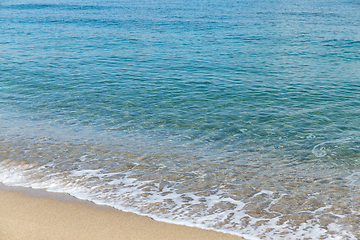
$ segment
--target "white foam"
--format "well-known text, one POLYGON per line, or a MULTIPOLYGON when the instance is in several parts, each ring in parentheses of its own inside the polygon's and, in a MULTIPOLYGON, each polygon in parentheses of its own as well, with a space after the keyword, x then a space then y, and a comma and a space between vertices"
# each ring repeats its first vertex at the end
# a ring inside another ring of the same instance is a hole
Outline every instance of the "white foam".
POLYGON ((347 185, 352 186, 360 186, 360 172, 357 172, 353 173, 350 175, 344 178, 346 179, 350 181, 351 182, 347 185))
POLYGON ((331 143, 344 143, 348 142, 354 138, 350 137, 349 138, 341 139, 330 141, 326 141, 316 145, 316 146, 313 147, 312 152, 316 157, 323 157, 327 155, 327 153, 326 149, 322 146, 331 143))
MULTIPOLYGON (((216 230, 233 234, 249 239, 287 239, 291 240, 308 238, 309 239, 340 239, 344 238, 355 239, 353 234, 335 222, 328 225, 326 229, 317 224, 316 218, 303 223, 294 230, 289 221, 281 222, 281 215, 269 218, 263 217, 256 217, 249 215, 245 209, 247 203, 226 196, 226 192, 219 190, 208 196, 201 196, 194 192, 180 193, 176 192, 176 181, 167 181, 163 189, 159 191, 161 182, 142 181, 134 177, 131 171, 123 172, 107 172, 102 169, 86 169, 72 170, 65 180, 60 173, 49 173, 48 177, 43 179, 34 178, 38 173, 50 168, 54 162, 49 163, 37 168, 31 165, 8 165, 0 164, 0 181, 7 185, 13 185, 47 189, 47 191, 67 193, 80 199, 89 200, 95 203, 114 207, 118 209, 152 217, 156 220, 184 225, 216 230), (233 208, 225 209, 217 208, 218 203, 232 204, 233 208), (248 218, 248 225, 242 225, 242 219, 248 218)), ((271 201, 265 210, 271 212, 271 207, 288 194, 277 195, 272 191, 264 189, 252 195, 251 199, 262 196, 271 201)), ((327 205, 314 210, 314 214, 320 215, 332 206, 327 205)), ((360 175, 360 173, 354 173, 346 178, 352 181, 360 175)))

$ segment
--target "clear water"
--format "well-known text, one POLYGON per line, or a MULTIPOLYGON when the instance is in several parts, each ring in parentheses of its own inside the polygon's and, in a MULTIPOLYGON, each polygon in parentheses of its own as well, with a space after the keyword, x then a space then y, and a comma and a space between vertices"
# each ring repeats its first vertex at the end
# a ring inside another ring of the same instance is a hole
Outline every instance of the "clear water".
POLYGON ((80 198, 149 216, 158 220, 224 231, 251 239, 360 239, 360 234, 360 100, 360 3, 355 0, 308 1, 222 0, 175 1, 163 0, 144 1, 116 0, 89 1, 1 0, 0 8, 0 181, 9 185, 20 185, 68 193, 80 198))

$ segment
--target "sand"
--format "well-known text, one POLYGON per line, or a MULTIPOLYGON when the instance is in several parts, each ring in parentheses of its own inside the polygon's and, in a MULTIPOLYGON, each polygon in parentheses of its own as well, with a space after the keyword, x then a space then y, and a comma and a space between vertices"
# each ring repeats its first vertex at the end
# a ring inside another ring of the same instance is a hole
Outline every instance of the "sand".
POLYGON ((238 240, 243 238, 232 235, 197 228, 171 224, 156 221, 148 217, 141 216, 131 213, 124 212, 108 207, 100 206, 87 201, 81 201, 64 194, 58 194, 48 193, 43 190, 36 190, 24 188, 20 188, 6 187, 2 185, 0 188, 0 240, 7 240, 19 239, 24 240, 44 240, 63 239, 69 240, 114 239, 119 240, 123 239, 130 240, 163 240, 161 239, 174 240, 200 239, 209 240, 238 240))

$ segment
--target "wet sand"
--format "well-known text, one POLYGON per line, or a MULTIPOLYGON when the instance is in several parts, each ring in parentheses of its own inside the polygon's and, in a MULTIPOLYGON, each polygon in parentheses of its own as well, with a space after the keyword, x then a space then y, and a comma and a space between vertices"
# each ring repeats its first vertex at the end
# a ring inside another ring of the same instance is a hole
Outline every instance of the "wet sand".
POLYGON ((51 240, 56 239, 73 240, 85 240, 98 239, 105 240, 110 239, 143 240, 174 240, 178 239, 207 240, 237 240, 244 239, 237 236, 196 228, 160 222, 154 220, 148 217, 141 216, 131 213, 123 212, 110 207, 100 206, 90 202, 76 199, 68 195, 64 194, 49 193, 43 190, 38 190, 16 187, 8 187, 0 185, 0 240, 7 240, 17 239, 26 240, 51 240))

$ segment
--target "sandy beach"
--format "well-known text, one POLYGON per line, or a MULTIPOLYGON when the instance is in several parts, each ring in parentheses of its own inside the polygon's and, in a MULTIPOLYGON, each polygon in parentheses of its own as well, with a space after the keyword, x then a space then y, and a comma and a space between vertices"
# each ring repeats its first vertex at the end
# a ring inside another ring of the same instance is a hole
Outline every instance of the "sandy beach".
POLYGON ((109 239, 126 239, 143 240, 156 239, 156 240, 167 239, 171 240, 180 239, 229 240, 244 239, 239 237, 208 230, 165 223, 156 221, 148 217, 141 216, 131 213, 119 211, 110 207, 100 206, 87 201, 82 201, 65 194, 49 193, 43 190, 38 190, 16 187, 8 187, 1 185, 0 190, 0 240, 22 239, 27 240, 78 239, 100 239, 104 240, 109 239))

